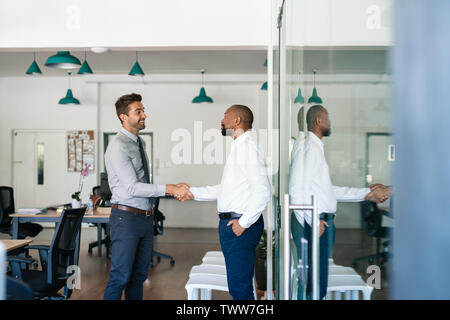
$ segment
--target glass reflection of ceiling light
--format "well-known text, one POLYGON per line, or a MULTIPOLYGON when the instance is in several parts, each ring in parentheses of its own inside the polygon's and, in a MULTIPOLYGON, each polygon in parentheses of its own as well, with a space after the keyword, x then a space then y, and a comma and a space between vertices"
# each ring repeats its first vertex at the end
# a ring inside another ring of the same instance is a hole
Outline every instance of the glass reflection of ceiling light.
MULTIPOLYGON (((264 82, 262 86, 261 85, 261 90, 268 90, 268 84, 267 82, 268 81, 264 82)), ((267 58, 264 63, 264 67, 267 67, 267 58)))
POLYGON ((202 77, 202 87, 198 96, 193 98, 192 103, 202 103, 204 102, 213 103, 213 99, 210 97, 206 95, 206 92, 204 88, 204 76, 205 70, 202 69, 201 71, 202 77))
MULTIPOLYGON (((303 104, 304 102, 304 97, 302 95, 301 88, 299 88, 298 91, 297 97, 295 98, 294 103, 296 103, 303 104)), ((300 81, 300 76, 301 72, 299 72, 299 83, 300 81)))
POLYGON ((313 70, 314 76, 314 87, 313 89, 312 96, 308 99, 308 103, 314 103, 321 104, 323 102, 322 99, 318 96, 316 87, 315 86, 315 80, 316 70, 313 70))

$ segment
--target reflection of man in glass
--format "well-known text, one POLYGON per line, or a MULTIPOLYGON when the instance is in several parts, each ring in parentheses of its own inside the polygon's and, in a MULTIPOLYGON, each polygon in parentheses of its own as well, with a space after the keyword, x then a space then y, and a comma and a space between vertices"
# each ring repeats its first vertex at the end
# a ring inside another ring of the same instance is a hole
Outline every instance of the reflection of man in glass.
MULTIPOLYGON (((380 199, 375 197, 370 188, 359 188, 339 187, 332 185, 328 166, 325 158, 322 138, 331 135, 331 129, 329 117, 327 110, 322 105, 314 105, 308 110, 306 118, 308 133, 303 143, 299 144, 297 148, 293 148, 291 170, 289 182, 289 192, 294 204, 306 204, 311 203, 311 194, 317 201, 317 211, 320 215, 319 270, 319 296, 321 300, 326 296, 328 281, 328 260, 334 244, 335 232, 334 222, 336 213, 337 201, 344 202, 358 202, 369 198, 373 201, 380 202, 386 200, 384 196, 380 199)), ((294 241, 297 247, 298 256, 301 257, 301 238, 308 240, 308 262, 312 261, 312 231, 311 227, 312 219, 310 211, 295 210, 292 219, 292 230, 294 241)), ((308 271, 307 299, 311 299, 311 290, 312 274, 310 267, 308 271)), ((299 284, 298 298, 303 299, 303 288, 299 284)))

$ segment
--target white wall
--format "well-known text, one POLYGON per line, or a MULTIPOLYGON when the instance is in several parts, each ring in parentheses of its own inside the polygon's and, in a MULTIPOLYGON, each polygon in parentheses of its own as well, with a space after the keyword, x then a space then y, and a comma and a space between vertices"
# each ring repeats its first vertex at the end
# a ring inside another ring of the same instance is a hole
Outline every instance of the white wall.
MULTIPOLYGON (((178 142, 171 141, 171 134, 175 129, 186 128, 194 136, 194 121, 201 121, 203 132, 211 128, 220 129, 220 122, 227 107, 235 103, 247 105, 253 110, 255 117, 254 129, 258 129, 266 126, 266 91, 260 91, 261 82, 237 84, 228 83, 212 84, 205 83, 206 93, 214 99, 214 104, 191 104, 192 98, 198 94, 201 84, 194 83, 157 83, 145 84, 108 83, 100 85, 100 132, 114 132, 120 129, 120 123, 116 116, 114 104, 119 96, 132 92, 141 93, 148 118, 146 122, 146 130, 154 133, 154 155, 155 163, 159 163, 160 167, 154 169, 154 183, 162 184, 186 181, 195 186, 216 184, 220 182, 223 164, 193 164, 175 165, 171 163, 171 150, 178 142)), ((81 106, 69 107, 57 105, 58 100, 65 95, 68 85, 67 78, 51 77, 0 78, 0 109, 2 113, 0 120, 0 143, 2 151, 0 155, 0 185, 11 185, 11 133, 13 129, 54 129, 73 130, 77 129, 96 130, 97 122, 97 83, 85 83, 82 77, 72 77, 72 88, 74 96, 81 101, 81 106)), ((191 202, 181 204, 173 200, 162 200, 160 209, 166 216, 165 225, 171 227, 217 227, 216 202, 205 203, 191 202)), ((70 195, 77 188, 79 173, 67 173, 62 184, 70 200, 70 195)), ((95 174, 88 177, 84 185, 82 198, 85 202, 89 193, 98 182, 95 174)), ((102 169, 104 163, 95 163, 102 169)), ((203 142, 203 149, 210 143, 203 142)), ((99 148, 103 153, 103 145, 99 148)))
MULTIPOLYGON (((81 102, 80 107, 71 107, 58 105, 58 100, 65 96, 68 88, 68 78, 25 77, 7 78, 0 77, 0 108, 1 112, 0 123, 0 185, 12 185, 12 130, 16 129, 75 130, 95 130, 96 122, 96 104, 97 96, 96 85, 91 84, 85 85, 76 78, 72 79, 72 87, 75 97, 79 98, 81 102)), ((70 202, 70 196, 78 187, 79 173, 67 173, 61 182, 61 186, 67 194, 67 202, 70 202)), ((86 200, 90 188, 96 183, 96 176, 90 176, 86 178, 83 193, 86 200)), ((65 157, 60 161, 67 161, 65 157)))

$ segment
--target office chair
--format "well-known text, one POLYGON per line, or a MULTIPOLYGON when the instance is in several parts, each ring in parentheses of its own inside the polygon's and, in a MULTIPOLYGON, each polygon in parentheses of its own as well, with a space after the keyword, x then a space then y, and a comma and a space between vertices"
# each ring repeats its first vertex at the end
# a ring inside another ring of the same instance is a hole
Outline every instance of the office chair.
POLYGON ((32 300, 33 298, 33 294, 31 288, 24 282, 18 279, 8 276, 7 275, 6 290, 6 300, 32 300))
MULTIPOLYGON (((105 223, 97 223, 97 228, 101 228, 104 230, 105 234, 105 238, 101 240, 101 244, 105 244, 105 246, 107 250, 107 257, 109 257, 110 242, 110 238, 108 235, 107 224, 105 223)), ((101 205, 104 205, 105 201, 104 199, 105 199, 110 199, 111 196, 108 197, 108 195, 105 195, 104 188, 102 190, 102 186, 96 186, 92 188, 92 193, 94 196, 98 195, 102 197, 101 201, 101 205)), ((94 241, 88 244, 88 252, 91 253, 93 248, 98 247, 98 241, 94 241)))
POLYGON ((69 266, 77 267, 78 263, 79 252, 81 233, 81 224, 85 213, 86 207, 74 209, 66 209, 62 212, 51 242, 50 246, 28 246, 24 248, 29 250, 34 249, 38 250, 41 264, 41 270, 31 270, 33 269, 22 270, 20 266, 22 263, 31 264, 35 262, 35 259, 24 257, 17 257, 11 256, 7 257, 11 267, 11 274, 16 278, 23 281, 30 286, 32 293, 34 299, 69 299, 72 293, 73 288, 68 285, 68 281, 71 276, 68 269, 69 266), (64 295, 57 293, 64 287, 64 295))
MULTIPOLYGON (((164 231, 163 224, 164 219, 165 221, 165 217, 161 211, 159 211, 159 202, 160 198, 157 198, 155 204, 154 218, 154 222, 153 226, 154 236, 163 235, 164 231)), ((162 253, 157 252, 153 250, 152 251, 152 257, 150 262, 150 266, 151 268, 154 266, 153 261, 153 257, 157 257, 158 264, 160 262, 161 258, 168 259, 170 260, 170 264, 172 267, 175 263, 175 261, 173 257, 162 253)))
MULTIPOLYGON (((14 198, 14 193, 12 187, 4 186, 0 186, 0 233, 6 233, 12 236, 12 218, 9 217, 9 215, 15 213, 14 198)), ((43 229, 43 227, 36 223, 19 223, 18 239, 24 239, 28 236, 33 237, 37 236, 43 229)))
POLYGON ((391 244, 390 240, 381 243, 381 239, 391 239, 392 233, 393 228, 389 227, 382 227, 382 215, 388 215, 387 211, 379 209, 376 203, 368 201, 362 201, 361 204, 361 211, 363 219, 365 222, 368 236, 376 238, 376 253, 371 255, 366 256, 357 258, 352 263, 353 267, 356 267, 360 261, 368 260, 372 265, 376 260, 377 264, 382 268, 391 256, 389 252, 389 247, 391 244), (383 251, 380 253, 381 245, 383 246, 383 251))

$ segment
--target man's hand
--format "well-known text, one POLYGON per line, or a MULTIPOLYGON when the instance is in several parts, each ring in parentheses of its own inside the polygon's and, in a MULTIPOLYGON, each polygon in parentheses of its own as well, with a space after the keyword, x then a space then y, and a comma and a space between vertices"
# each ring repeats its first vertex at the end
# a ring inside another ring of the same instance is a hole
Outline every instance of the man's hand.
POLYGON ((176 199, 179 201, 183 202, 194 198, 193 194, 189 191, 189 185, 185 183, 179 183, 181 184, 173 185, 167 185, 166 188, 166 194, 171 195, 176 199))
POLYGON ((239 224, 238 219, 233 219, 232 221, 231 219, 227 225, 228 226, 232 225, 232 229, 236 236, 241 236, 246 229, 247 228, 244 228, 239 224))
POLYGON ((392 187, 385 186, 381 184, 376 184, 374 185, 370 185, 369 187, 371 191, 370 193, 366 195, 365 199, 373 202, 380 203, 381 203, 387 200, 392 194, 392 187))
POLYGON ((328 223, 326 221, 322 220, 320 220, 319 231, 319 236, 323 236, 322 235, 324 232, 326 227, 328 227, 328 223))

